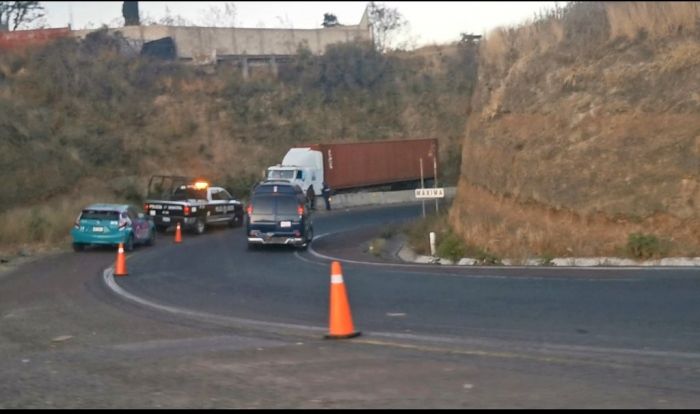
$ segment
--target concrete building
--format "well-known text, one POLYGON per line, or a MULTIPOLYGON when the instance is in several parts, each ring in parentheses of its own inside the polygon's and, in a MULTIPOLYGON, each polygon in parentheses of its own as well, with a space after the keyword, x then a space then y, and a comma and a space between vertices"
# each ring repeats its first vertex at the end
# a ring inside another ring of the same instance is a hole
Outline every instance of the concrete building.
MULTIPOLYGON (((287 60, 296 54, 300 46, 306 47, 315 55, 322 55, 328 45, 357 41, 372 42, 372 34, 366 9, 361 20, 357 25, 344 25, 315 29, 279 29, 233 28, 149 25, 145 26, 127 26, 119 28, 107 29, 111 33, 120 32, 134 49, 140 51, 147 43, 169 38, 175 43, 175 58, 199 64, 214 64, 224 61, 230 61, 240 64, 244 77, 248 75, 249 67, 262 64, 270 66, 273 71, 277 73, 277 63, 287 60)), ((70 32, 72 36, 82 38, 95 30, 78 30, 70 32)))

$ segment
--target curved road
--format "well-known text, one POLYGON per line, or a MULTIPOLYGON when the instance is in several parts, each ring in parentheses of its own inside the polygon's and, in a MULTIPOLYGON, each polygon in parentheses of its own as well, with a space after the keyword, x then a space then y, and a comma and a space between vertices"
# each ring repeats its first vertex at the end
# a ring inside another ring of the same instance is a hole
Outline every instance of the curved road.
MULTIPOLYGON (((409 332, 427 339, 431 337, 472 339, 476 338, 576 346, 593 346, 647 352, 700 352, 700 280, 697 269, 568 269, 556 268, 530 269, 442 267, 429 265, 397 266, 364 265, 341 261, 356 328, 371 333, 399 334, 409 332)), ((375 228, 379 232, 383 224, 421 215, 418 205, 318 215, 315 219, 316 234, 325 234, 313 244, 311 251, 301 254, 292 249, 272 247, 247 251, 243 232, 220 232, 206 238, 188 239, 185 246, 173 245, 159 251, 146 251, 129 259, 131 277, 119 278, 118 283, 124 290, 154 303, 234 318, 324 328, 328 325, 329 261, 324 258, 334 256, 333 244, 356 245, 358 241, 346 242, 344 231, 365 227, 375 228)), ((371 260, 371 254, 359 259, 371 260)))
POLYGON ((284 248, 246 249, 244 229, 220 229, 199 237, 185 235, 183 245, 174 245, 167 234, 152 248, 141 248, 127 258, 129 276, 116 278, 101 270, 113 264, 114 251, 100 249, 80 254, 65 254, 35 263, 0 278, 0 352, 7 357, 0 361, 0 407, 308 407, 458 408, 463 407, 625 407, 676 408, 697 407, 700 400, 700 272, 696 269, 473 268, 382 263, 360 264, 373 257, 362 253, 362 244, 386 225, 421 215, 420 204, 318 213, 314 219, 316 239, 306 253, 284 248), (343 342, 322 340, 328 322, 329 256, 341 259, 355 326, 363 335, 343 342))

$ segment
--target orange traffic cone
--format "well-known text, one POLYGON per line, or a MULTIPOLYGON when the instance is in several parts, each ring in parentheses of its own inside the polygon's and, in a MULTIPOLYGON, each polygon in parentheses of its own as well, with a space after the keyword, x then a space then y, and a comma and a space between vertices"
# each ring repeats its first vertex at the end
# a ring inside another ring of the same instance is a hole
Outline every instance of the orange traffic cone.
POLYGON ((114 274, 116 276, 124 276, 128 275, 124 250, 123 243, 119 243, 117 257, 114 274))
POLYGON ((350 338, 358 336, 362 333, 354 330, 353 323, 342 274, 341 266, 339 262, 333 261, 331 267, 331 281, 330 304, 329 334, 325 335, 325 339, 337 339, 350 338))
POLYGON ((181 229, 180 224, 178 221, 176 228, 174 243, 180 243, 182 242, 181 229))

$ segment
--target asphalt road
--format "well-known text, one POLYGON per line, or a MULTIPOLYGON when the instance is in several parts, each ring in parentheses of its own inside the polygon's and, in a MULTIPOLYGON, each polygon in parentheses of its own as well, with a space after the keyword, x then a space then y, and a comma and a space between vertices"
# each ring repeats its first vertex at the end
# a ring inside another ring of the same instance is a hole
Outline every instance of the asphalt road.
POLYGON ((420 205, 320 213, 314 218, 317 239, 306 253, 280 247, 247 251, 243 229, 219 229, 200 237, 185 235, 183 245, 172 244, 168 234, 153 247, 139 249, 128 257, 129 276, 114 278, 102 271, 114 261, 114 250, 104 249, 60 255, 25 266, 0 278, 0 408, 372 408, 694 408, 700 406, 700 272, 696 269, 657 269, 465 268, 423 265, 359 264, 374 258, 362 252, 362 243, 389 223, 420 216, 420 205), (334 342, 322 339, 328 325, 329 257, 340 257, 355 325, 362 337, 334 342))

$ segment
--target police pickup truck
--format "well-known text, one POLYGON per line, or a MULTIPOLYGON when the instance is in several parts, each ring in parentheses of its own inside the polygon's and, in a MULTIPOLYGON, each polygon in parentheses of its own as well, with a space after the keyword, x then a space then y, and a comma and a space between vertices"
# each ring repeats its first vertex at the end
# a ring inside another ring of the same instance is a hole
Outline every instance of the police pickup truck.
POLYGON ((169 227, 179 222, 183 228, 193 231, 197 234, 203 234, 208 226, 214 224, 227 224, 233 227, 242 225, 244 214, 242 204, 231 196, 224 188, 211 186, 205 181, 197 181, 192 183, 176 185, 167 200, 157 199, 147 199, 144 203, 144 212, 151 217, 158 231, 164 231, 169 227))

